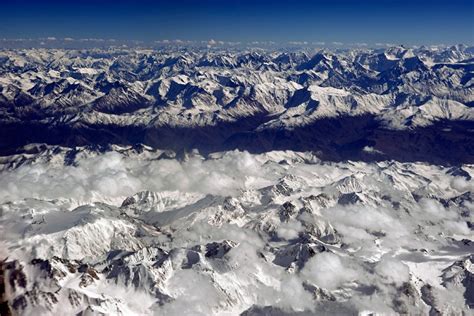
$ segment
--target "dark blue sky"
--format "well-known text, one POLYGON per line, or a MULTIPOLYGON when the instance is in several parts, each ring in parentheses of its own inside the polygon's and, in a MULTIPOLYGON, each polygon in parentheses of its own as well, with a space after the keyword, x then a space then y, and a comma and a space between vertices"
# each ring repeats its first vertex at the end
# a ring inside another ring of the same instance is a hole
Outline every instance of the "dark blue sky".
POLYGON ((74 1, 32 0, 0 0, 0 38, 70 37, 75 38, 104 38, 150 40, 171 39, 194 40, 205 40, 212 39, 228 41, 274 41, 278 42, 295 41, 338 41, 347 43, 364 42, 371 44, 379 42, 402 44, 474 43, 474 0, 451 0, 447 1, 427 0, 301 0, 272 0, 205 0, 165 1, 137 0, 133 1, 115 0, 78 0, 74 1))

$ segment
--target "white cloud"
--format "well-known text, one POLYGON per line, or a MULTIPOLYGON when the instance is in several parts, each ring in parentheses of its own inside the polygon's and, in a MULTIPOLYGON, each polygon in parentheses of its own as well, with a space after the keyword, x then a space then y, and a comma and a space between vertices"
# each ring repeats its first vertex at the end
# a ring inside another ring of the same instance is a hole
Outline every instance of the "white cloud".
POLYGON ((420 200, 419 204, 424 212, 432 219, 438 220, 447 219, 451 219, 456 217, 456 214, 452 212, 447 209, 439 202, 433 199, 424 198, 420 200))
MULTIPOLYGON (((335 295, 344 295, 344 302, 337 302, 335 313, 347 307, 349 311, 371 310, 383 314, 394 314, 393 297, 404 299, 398 287, 410 279, 410 268, 421 258, 426 261, 431 259, 418 250, 423 248, 437 256, 443 256, 453 243, 442 235, 468 235, 471 231, 455 209, 444 206, 436 200, 425 198, 416 203, 409 193, 430 182, 430 188, 437 190, 433 178, 446 186, 449 194, 463 191, 468 184, 447 175, 442 181, 443 168, 424 165, 390 163, 390 167, 382 167, 386 164, 340 163, 307 164, 309 154, 285 152, 274 152, 259 156, 237 151, 214 154, 207 160, 200 156, 189 156, 185 161, 152 159, 154 154, 130 157, 113 152, 87 158, 87 154, 77 157, 77 166, 63 166, 61 159, 23 165, 15 170, 3 171, 0 180, 0 202, 17 201, 0 207, 18 207, 8 214, 20 219, 23 214, 34 216, 45 212, 71 213, 68 208, 60 211, 57 202, 20 201, 24 198, 58 199, 71 200, 79 203, 100 201, 120 205, 124 198, 142 190, 161 191, 177 190, 177 194, 185 200, 190 191, 199 199, 207 194, 230 196, 245 215, 218 223, 218 214, 232 212, 217 204, 204 207, 187 218, 180 218, 172 228, 173 240, 161 233, 155 241, 167 249, 172 249, 172 272, 162 287, 173 299, 162 305, 154 304, 152 308, 156 314, 178 315, 194 313, 206 315, 216 311, 231 310, 230 314, 238 314, 253 304, 277 306, 288 312, 309 311, 316 313, 321 305, 302 284, 308 283, 330 290, 335 295), (337 200, 337 190, 323 190, 349 174, 364 175, 359 179, 364 185, 364 198, 379 199, 380 205, 370 207, 371 203, 323 208, 316 202, 294 219, 282 222, 274 211, 289 199, 300 210, 309 196, 325 192, 337 200), (203 257, 191 268, 181 268, 187 249, 210 242, 230 239, 237 244, 224 257, 215 260, 203 257), (311 256, 300 256, 298 246, 306 246, 307 241, 295 240, 301 233, 312 238, 311 243, 318 244, 318 233, 323 234, 333 232, 342 243, 326 246, 328 250, 311 256), (277 183, 284 176, 291 183, 295 183, 293 195, 275 194, 271 202, 262 202, 268 197, 256 189, 277 183), (308 260, 300 266, 282 267, 273 262, 277 250, 294 245, 296 260, 308 260), (394 177, 395 185, 381 183, 385 172, 399 175, 394 177), (397 208, 391 206, 392 200, 380 199, 385 194, 400 204, 397 208), (374 294, 363 293, 370 286, 377 289, 374 294), (273 234, 264 233, 269 226, 273 234), (418 172, 406 172, 406 167, 418 172), (285 159, 289 164, 278 164, 285 159)), ((144 304, 135 304, 132 309, 144 312, 153 302, 153 298, 144 295, 144 304)), ((51 237, 39 226, 27 232, 36 239, 51 237)), ((23 221, 14 222, 23 236, 28 218, 23 221)), ((65 223, 58 220, 50 226, 56 229, 65 223)), ((76 246, 74 254, 79 257, 81 249, 76 246)), ((116 294, 112 294, 123 299, 125 292, 116 294)), ((111 236, 120 233, 112 228, 111 236)), ((35 253, 46 251, 46 245, 35 253)), ((78 219, 71 215, 73 225, 78 219)), ((454 261, 453 252, 447 258, 454 261)), ((93 205, 100 209, 100 202, 93 205)), ((22 239, 22 248, 27 243, 22 239)), ((224 200, 218 196, 215 201, 224 200)))
POLYGON ((291 42, 287 42, 291 45, 300 45, 298 46, 308 45, 308 42, 306 41, 289 41, 291 42))
POLYGON ((375 268, 375 272, 385 281, 389 283, 393 283, 397 286, 401 286, 405 282, 409 281, 409 269, 407 265, 396 259, 388 257, 389 256, 384 256, 377 264, 375 268))
POLYGON ((397 45, 393 43, 392 43, 375 43, 375 46, 382 47, 392 47, 397 45))
POLYGON ((403 235, 407 234, 407 229, 390 213, 392 213, 390 209, 376 208, 368 206, 358 205, 352 205, 346 207, 338 206, 324 210, 324 214, 333 222, 335 223, 337 229, 340 230, 348 242, 356 241, 361 238, 364 238, 368 236, 367 231, 378 233, 388 234, 390 237, 397 238, 403 235))
POLYGON ((294 239, 298 237, 299 232, 301 232, 303 227, 299 221, 291 220, 291 221, 284 223, 277 229, 277 233, 279 237, 288 240, 294 239))
POLYGON ((40 165, 22 167, 14 172, 5 173, 0 180, 0 202, 9 199, 17 199, 30 196, 43 196, 49 198, 56 198, 63 197, 81 200, 88 200, 97 195, 104 195, 110 197, 125 197, 142 190, 158 191, 171 189, 228 195, 236 192, 245 185, 246 176, 259 177, 259 164, 251 154, 236 152, 228 152, 222 159, 204 161, 200 158, 196 157, 184 162, 179 162, 175 160, 160 160, 141 164, 123 157, 119 153, 110 152, 104 155, 80 161, 78 167, 51 167, 40 165))
POLYGON ((337 255, 329 252, 324 252, 316 255, 307 262, 301 273, 302 277, 318 286, 328 289, 335 289, 347 282, 355 280, 358 276, 358 272, 350 266, 347 262, 343 262, 341 258, 337 255))
POLYGON ((453 188, 459 192, 463 193, 467 191, 474 191, 474 182, 471 178, 471 180, 467 180, 463 177, 455 177, 451 182, 451 187, 453 188))
POLYGON ((384 153, 379 150, 378 150, 373 147, 367 146, 366 145, 363 149, 364 152, 376 154, 382 154, 384 153))

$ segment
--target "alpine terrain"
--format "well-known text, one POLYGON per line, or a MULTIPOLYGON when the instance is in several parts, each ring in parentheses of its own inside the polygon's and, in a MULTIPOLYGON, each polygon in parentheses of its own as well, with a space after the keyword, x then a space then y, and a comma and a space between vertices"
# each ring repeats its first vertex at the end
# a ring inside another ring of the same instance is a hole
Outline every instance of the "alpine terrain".
POLYGON ((1 49, 0 56, 0 315, 471 315, 474 303, 474 48, 463 45, 407 48, 403 46, 321 50, 270 48, 261 49, 232 46, 192 47, 170 45, 155 49, 121 47, 76 49, 48 48, 1 49))

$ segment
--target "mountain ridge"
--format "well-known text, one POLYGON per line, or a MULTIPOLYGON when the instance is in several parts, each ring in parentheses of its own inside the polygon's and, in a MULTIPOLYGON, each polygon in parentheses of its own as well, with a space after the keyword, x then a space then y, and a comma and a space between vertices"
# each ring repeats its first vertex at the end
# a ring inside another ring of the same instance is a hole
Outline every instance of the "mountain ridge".
MULTIPOLYGON (((312 56, 305 52, 198 51, 184 52, 169 50, 97 50, 93 56, 89 51, 68 50, 4 50, 0 53, 6 61, 0 66, 0 125, 5 132, 1 136, 0 154, 5 155, 16 152, 29 142, 74 146, 88 144, 130 144, 141 143, 163 149, 170 149, 170 144, 189 130, 199 131, 200 139, 186 136, 171 149, 182 150, 218 151, 237 148, 257 152, 255 146, 246 140, 236 141, 244 135, 254 135, 258 139, 265 135, 265 144, 280 135, 298 130, 318 130, 317 126, 325 126, 327 135, 340 133, 335 129, 346 129, 342 134, 351 134, 353 126, 364 125, 366 131, 348 142, 344 139, 332 139, 332 143, 350 147, 353 142, 366 143, 382 153, 387 137, 364 139, 365 135, 395 135, 401 141, 408 142, 403 149, 392 155, 394 159, 409 160, 415 156, 424 161, 433 155, 442 162, 442 153, 428 151, 424 157, 415 151, 417 147, 429 148, 426 142, 409 141, 419 131, 433 141, 441 128, 443 136, 451 123, 454 127, 448 137, 456 149, 448 152, 463 152, 462 157, 448 157, 447 164, 459 159, 465 162, 474 162, 473 153, 462 149, 462 143, 473 146, 471 137, 466 137, 473 128, 474 110, 471 106, 474 101, 472 50, 462 45, 441 50, 394 48, 384 50, 320 51, 312 56), (338 125, 326 124, 333 119, 346 119, 352 124, 338 125), (405 159, 401 152, 408 152, 405 159)), ((306 150, 322 150, 328 153, 338 151, 338 146, 330 146, 322 134, 320 138, 308 138, 305 143, 314 142, 314 147, 281 146, 277 149, 306 150)), ((325 154, 331 160, 344 155, 325 154)), ((361 156, 362 145, 354 156, 361 156)), ((296 138, 306 137, 304 132, 296 138)))

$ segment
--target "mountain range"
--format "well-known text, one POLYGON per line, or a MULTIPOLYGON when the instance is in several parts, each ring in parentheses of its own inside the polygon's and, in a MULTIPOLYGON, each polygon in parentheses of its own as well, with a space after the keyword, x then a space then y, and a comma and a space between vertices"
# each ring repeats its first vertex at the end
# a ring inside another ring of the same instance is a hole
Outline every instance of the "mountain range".
POLYGON ((309 50, 257 49, 230 47, 168 47, 153 49, 119 47, 95 49, 0 49, 0 315, 470 315, 474 306, 473 212, 474 208, 474 47, 458 45, 450 47, 406 47, 309 50))
POLYGON ((371 161, 389 159, 443 163, 470 162, 474 161, 473 142, 473 94, 474 48, 458 45, 442 49, 394 47, 382 50, 367 49, 307 52, 294 52, 253 50, 245 51, 170 49, 161 51, 132 49, 60 50, 48 49, 4 50, 0 52, 0 123, 3 131, 0 144, 0 154, 22 153, 22 147, 31 143, 42 143, 72 147, 92 144, 101 146, 111 144, 124 145, 145 144, 156 148, 183 151, 197 149, 204 153, 237 149, 258 153, 272 150, 319 151, 324 158, 339 161, 350 158, 371 161), (367 147, 375 149, 369 154, 363 149, 367 147))

